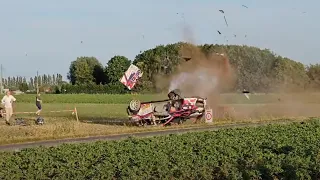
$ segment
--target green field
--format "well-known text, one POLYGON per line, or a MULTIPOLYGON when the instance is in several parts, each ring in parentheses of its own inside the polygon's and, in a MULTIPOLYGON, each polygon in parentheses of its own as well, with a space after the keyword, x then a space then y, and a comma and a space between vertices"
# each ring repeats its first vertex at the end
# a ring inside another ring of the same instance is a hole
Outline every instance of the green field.
MULTIPOLYGON (((14 114, 13 118, 22 118, 26 121, 28 126, 6 126, 3 119, 0 123, 0 144, 51 139, 57 139, 71 137, 79 137, 114 134, 164 129, 161 127, 153 127, 148 129, 144 129, 139 127, 132 127, 124 126, 124 123, 127 119, 126 108, 129 102, 133 97, 145 101, 164 99, 166 95, 115 95, 99 94, 95 95, 83 94, 74 94, 58 95, 46 94, 42 95, 43 102, 43 110, 41 115, 45 120, 45 125, 41 126, 35 125, 34 121, 36 117, 35 113, 37 109, 35 105, 35 99, 34 95, 16 95, 17 101, 15 105, 14 114), (73 110, 76 106, 80 123, 76 122, 76 116, 70 112, 51 112, 58 111, 73 110)), ((280 94, 258 95, 251 96, 250 100, 246 99, 242 94, 224 94, 220 96, 224 105, 231 108, 230 113, 227 118, 220 117, 214 119, 214 125, 231 123, 252 122, 275 120, 281 118, 293 118, 291 119, 310 117, 320 117, 320 94, 290 94, 284 95, 280 94)), ((14 124, 14 119, 12 119, 12 124, 14 124)))
MULTIPOLYGON (((149 101, 165 99, 167 98, 166 94, 159 94, 133 95, 129 94, 123 95, 101 94, 43 94, 42 97, 44 103, 79 103, 112 104, 128 104, 131 99, 138 99, 142 101, 149 101)), ((230 104, 241 104, 270 103, 288 102, 292 101, 308 103, 320 103, 320 93, 297 93, 295 94, 261 94, 251 95, 250 100, 246 99, 243 94, 222 94, 221 99, 223 103, 230 104)), ((35 95, 25 94, 20 95, 16 95, 18 102, 29 103, 35 103, 35 95)), ((211 99, 210 96, 206 98, 211 99)))
POLYGON ((0 152, 0 176, 4 179, 320 179, 320 119, 314 119, 303 124, 297 123, 286 125, 269 125, 264 127, 252 128, 226 129, 213 132, 201 132, 140 139, 131 139, 119 141, 100 142, 84 144, 63 145, 58 147, 27 149, 20 152, 0 152))
MULTIPOLYGON (((173 128, 180 128, 194 126, 205 126, 235 123, 250 122, 254 123, 263 121, 276 120, 285 116, 276 116, 276 114, 264 114, 260 111, 265 108, 254 105, 233 105, 239 114, 246 112, 249 117, 227 118, 214 119, 214 124, 192 124, 188 122, 184 125, 168 127, 163 127, 161 126, 145 128, 128 126, 123 123, 128 119, 125 109, 127 105, 125 104, 96 104, 90 103, 86 104, 82 103, 78 104, 69 104, 65 103, 61 104, 57 103, 45 104, 43 106, 43 111, 41 115, 45 120, 45 124, 41 126, 35 125, 34 121, 36 117, 35 113, 36 109, 35 105, 30 103, 16 103, 16 113, 24 112, 31 112, 31 114, 18 114, 14 115, 14 118, 23 118, 28 125, 26 126, 6 126, 3 119, 0 125, 0 144, 4 144, 21 142, 53 139, 70 138, 103 135, 138 132, 145 131, 152 131, 173 128), (76 105, 79 117, 79 122, 76 121, 76 117, 70 112, 49 112, 51 111, 68 110, 74 108, 76 105)), ((315 109, 313 111, 319 114, 318 110, 320 106, 311 104, 310 107, 315 109)), ((14 124, 14 119, 11 120, 12 124, 14 124)), ((277 107, 272 107, 275 109, 280 109, 277 107)), ((300 117, 304 117, 301 113, 300 117)))

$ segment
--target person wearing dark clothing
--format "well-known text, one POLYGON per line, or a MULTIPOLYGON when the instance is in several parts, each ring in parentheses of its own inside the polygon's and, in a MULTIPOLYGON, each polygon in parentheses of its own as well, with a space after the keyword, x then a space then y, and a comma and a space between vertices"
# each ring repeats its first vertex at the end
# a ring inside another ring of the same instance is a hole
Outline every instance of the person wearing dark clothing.
POLYGON ((40 97, 40 92, 36 97, 36 105, 38 109, 39 110, 35 113, 38 115, 40 115, 41 109, 42 111, 42 106, 41 105, 42 101, 40 97))

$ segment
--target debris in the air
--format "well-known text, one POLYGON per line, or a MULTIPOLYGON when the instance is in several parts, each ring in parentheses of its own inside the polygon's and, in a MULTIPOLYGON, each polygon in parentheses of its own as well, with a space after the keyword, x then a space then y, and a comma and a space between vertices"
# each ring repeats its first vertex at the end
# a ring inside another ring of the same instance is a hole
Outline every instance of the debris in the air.
POLYGON ((27 56, 27 53, 25 51, 25 56, 27 56))
POLYGON ((243 7, 248 8, 247 6, 243 5, 242 4, 243 7))
POLYGON ((80 42, 83 43, 83 41, 80 42))
POLYGON ((192 59, 189 57, 181 57, 186 61, 188 61, 192 59))
POLYGON ((244 36, 247 37, 247 35, 244 36))
MULTIPOLYGON (((228 24, 225 16, 224 15, 224 19, 227 26, 228 26, 228 24)), ((219 10, 220 12, 224 14, 224 11, 223 10, 219 10)))
POLYGON ((220 31, 216 31, 220 34, 221 36, 221 32, 220 31))
POLYGON ((302 12, 303 14, 307 12, 302 12))
POLYGON ((234 36, 235 37, 236 37, 235 33, 234 36))
POLYGON ((250 92, 244 89, 242 92, 248 100, 249 98, 250 100, 249 92, 250 94, 250 92))
POLYGON ((125 73, 120 80, 121 83, 123 84, 130 90, 134 87, 137 82, 138 79, 142 77, 143 73, 138 67, 132 64, 131 64, 127 71, 125 73))
POLYGON ((228 28, 228 24, 225 16, 224 15, 224 19, 227 26, 228 28))

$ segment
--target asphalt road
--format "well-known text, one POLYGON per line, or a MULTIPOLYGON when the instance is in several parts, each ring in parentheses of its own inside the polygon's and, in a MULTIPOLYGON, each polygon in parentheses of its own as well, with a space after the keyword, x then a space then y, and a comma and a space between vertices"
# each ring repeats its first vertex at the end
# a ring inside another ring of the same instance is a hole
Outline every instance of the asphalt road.
POLYGON ((208 131, 208 130, 212 131, 221 129, 226 128, 232 128, 251 127, 255 127, 260 126, 277 123, 277 124, 281 123, 285 123, 294 122, 292 121, 288 121, 282 120, 284 121, 271 122, 257 123, 251 124, 247 123, 245 124, 235 124, 205 127, 196 127, 188 128, 174 129, 158 131, 148 132, 135 133, 115 135, 98 136, 90 137, 79 138, 75 138, 56 140, 40 141, 17 144, 1 145, 0 147, 0 151, 18 151, 26 148, 30 148, 39 146, 43 146, 48 147, 55 146, 63 144, 78 143, 82 143, 98 141, 120 140, 123 139, 130 137, 147 137, 164 135, 173 134, 178 134, 190 132, 201 131, 208 131))

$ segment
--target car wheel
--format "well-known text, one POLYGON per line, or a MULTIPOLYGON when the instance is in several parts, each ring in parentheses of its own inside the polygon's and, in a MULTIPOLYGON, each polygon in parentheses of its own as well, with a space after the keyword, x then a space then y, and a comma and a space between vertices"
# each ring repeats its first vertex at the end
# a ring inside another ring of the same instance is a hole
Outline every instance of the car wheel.
POLYGON ((141 102, 138 100, 131 100, 129 106, 130 110, 134 112, 136 112, 140 110, 141 102))
POLYGON ((182 99, 181 92, 179 89, 175 89, 175 90, 170 91, 168 95, 169 99, 171 100, 175 100, 182 99))

